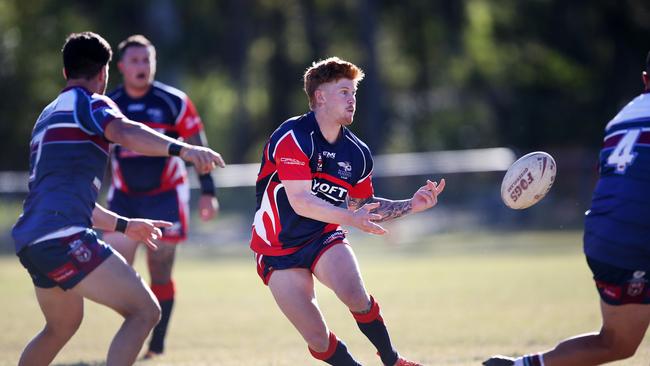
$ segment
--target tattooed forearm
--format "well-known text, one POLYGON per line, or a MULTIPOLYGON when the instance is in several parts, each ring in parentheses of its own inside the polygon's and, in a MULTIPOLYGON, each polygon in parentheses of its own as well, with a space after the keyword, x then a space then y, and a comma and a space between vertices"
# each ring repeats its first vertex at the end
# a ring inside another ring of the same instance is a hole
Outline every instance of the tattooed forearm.
POLYGON ((378 208, 371 210, 371 213, 379 214, 381 217, 381 219, 372 221, 379 222, 384 222, 395 219, 408 214, 412 211, 411 200, 402 200, 396 201, 380 198, 372 198, 372 202, 380 202, 380 206, 378 208))
POLYGON ((408 214, 412 212, 411 200, 401 200, 395 201, 377 197, 372 197, 364 199, 348 198, 347 199, 348 208, 355 210, 361 208, 364 204, 379 202, 380 206, 370 211, 372 213, 380 215, 382 219, 372 220, 376 222, 383 222, 391 220, 408 214))
POLYGON ((370 197, 362 199, 354 198, 347 196, 346 199, 347 207, 352 210, 354 211, 358 209, 367 203, 371 202, 372 198, 374 197, 370 197))

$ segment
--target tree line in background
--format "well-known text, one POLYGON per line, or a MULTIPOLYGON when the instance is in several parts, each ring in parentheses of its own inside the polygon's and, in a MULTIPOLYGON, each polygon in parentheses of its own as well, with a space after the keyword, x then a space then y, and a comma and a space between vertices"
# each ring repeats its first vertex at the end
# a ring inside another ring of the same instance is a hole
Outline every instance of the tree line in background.
MULTIPOLYGON (((358 91, 358 113, 352 129, 378 153, 507 146, 525 150, 565 147, 599 147, 603 126, 624 103, 642 90, 640 76, 650 44, 650 3, 643 0, 614 1, 562 0, 354 0, 190 0, 108 1, 0 0, 0 134, 5 142, 0 147, 0 170, 25 170, 28 164, 28 142, 31 129, 42 108, 57 95, 63 84, 60 50, 67 33, 91 30, 101 34, 114 46, 133 33, 141 33, 152 39, 158 50, 158 79, 185 90, 191 97, 203 118, 211 145, 231 163, 258 161, 264 139, 286 118, 307 112, 307 101, 302 89, 302 74, 312 61, 335 55, 360 65, 367 74, 358 91)), ((122 80, 113 62, 109 90, 122 80)))

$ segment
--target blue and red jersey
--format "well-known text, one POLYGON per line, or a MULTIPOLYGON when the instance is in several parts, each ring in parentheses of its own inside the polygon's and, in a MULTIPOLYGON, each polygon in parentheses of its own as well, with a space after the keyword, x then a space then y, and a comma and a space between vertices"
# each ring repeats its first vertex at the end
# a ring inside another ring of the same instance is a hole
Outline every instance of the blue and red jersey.
MULTIPOLYGON (((159 82, 154 81, 149 91, 143 97, 135 99, 130 97, 122 86, 107 95, 116 102, 127 118, 140 122, 170 137, 184 139, 202 131, 203 124, 193 104, 186 94, 179 90, 159 82)), ((185 182, 187 178, 187 173, 184 162, 179 157, 151 157, 138 154, 120 146, 115 146, 111 158, 113 187, 125 193, 146 194, 153 194, 168 191, 185 182)))
POLYGON ((342 205, 348 195, 355 198, 367 198, 373 195, 372 177, 373 161, 369 148, 346 127, 342 127, 341 135, 334 144, 330 144, 321 133, 313 112, 304 115, 292 118, 286 121, 272 134, 263 151, 262 161, 256 184, 257 207, 252 230, 251 249, 257 253, 272 256, 288 255, 295 252, 323 234, 340 228, 338 223, 326 223, 298 215, 290 205, 283 184, 285 180, 310 180, 312 194, 336 206, 342 205))
POLYGON ((604 143, 599 156, 600 163, 599 170, 600 176, 593 194, 591 208, 586 214, 585 231, 585 253, 590 257, 603 262, 630 269, 650 268, 650 94, 646 93, 637 97, 622 109, 606 126, 604 143))
POLYGON ((105 170, 109 152, 109 142, 104 136, 105 127, 115 119, 124 117, 115 103, 106 96, 92 93, 81 87, 71 87, 63 90, 59 96, 43 110, 33 128, 30 145, 30 161, 29 192, 23 204, 23 213, 19 218, 12 231, 16 252, 43 237, 59 230, 74 227, 92 228, 92 214, 105 170))

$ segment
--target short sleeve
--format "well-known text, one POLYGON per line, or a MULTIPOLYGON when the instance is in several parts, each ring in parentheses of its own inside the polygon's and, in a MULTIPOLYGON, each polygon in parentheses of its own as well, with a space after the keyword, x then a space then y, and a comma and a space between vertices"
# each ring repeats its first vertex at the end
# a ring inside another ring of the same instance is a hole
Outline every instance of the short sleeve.
POLYGON ((294 132, 289 132, 283 136, 277 144, 273 156, 276 164, 279 180, 311 180, 312 176, 309 164, 309 159, 305 153, 300 148, 292 133, 294 132))
POLYGON ((370 173, 365 177, 363 178, 354 185, 352 187, 349 191, 350 197, 359 199, 363 199, 371 197, 374 195, 374 189, 372 183, 372 174, 370 173))
POLYGON ((195 107, 189 98, 186 97, 184 98, 185 108, 182 109, 181 114, 178 119, 176 125, 177 130, 180 136, 184 138, 187 138, 196 134, 203 130, 203 124, 199 115, 195 107))
POLYGON ((107 125, 116 119, 126 119, 122 113, 117 105, 109 98, 103 95, 95 94, 88 96, 82 92, 77 92, 77 96, 76 121, 84 131, 94 135, 104 136, 104 132, 107 125))

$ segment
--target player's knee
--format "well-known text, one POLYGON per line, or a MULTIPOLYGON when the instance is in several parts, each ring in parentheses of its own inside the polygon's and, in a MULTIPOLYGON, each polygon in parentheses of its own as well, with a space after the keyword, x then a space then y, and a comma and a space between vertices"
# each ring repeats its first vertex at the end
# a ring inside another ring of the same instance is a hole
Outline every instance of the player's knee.
POLYGON ((156 301, 151 301, 147 306, 143 314, 146 322, 153 327, 160 321, 161 315, 161 309, 159 303, 156 301))
POLYGON ((608 350, 609 357, 611 361, 620 360, 632 357, 635 353, 638 347, 640 342, 633 339, 617 336, 614 332, 603 330, 600 335, 603 346, 608 350))
POLYGON ((145 326, 149 327, 149 326, 153 327, 159 322, 161 314, 160 306, 157 301, 153 298, 148 298, 136 304, 131 307, 125 311, 121 314, 126 318, 135 320, 141 323, 145 326))
POLYGON ((621 342, 616 344, 612 347, 610 347, 610 353, 612 357, 612 360, 620 360, 629 358, 633 356, 638 348, 638 344, 630 342, 621 342))
POLYGON ((46 325, 44 329, 44 333, 60 339, 68 339, 72 337, 76 332, 79 328, 82 322, 83 317, 83 313, 78 316, 68 317, 66 319, 58 320, 54 322, 51 321, 46 323, 46 325))
POLYGON ((329 345, 329 335, 327 332, 317 331, 306 333, 303 336, 308 345, 311 350, 318 352, 324 352, 328 349, 329 345))
POLYGON ((348 307, 351 311, 356 312, 362 312, 368 310, 370 303, 369 297, 366 291, 362 288, 350 288, 343 291, 338 295, 341 299, 348 307))

